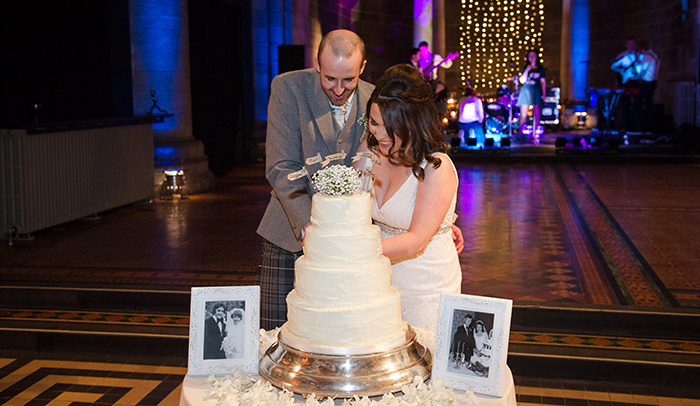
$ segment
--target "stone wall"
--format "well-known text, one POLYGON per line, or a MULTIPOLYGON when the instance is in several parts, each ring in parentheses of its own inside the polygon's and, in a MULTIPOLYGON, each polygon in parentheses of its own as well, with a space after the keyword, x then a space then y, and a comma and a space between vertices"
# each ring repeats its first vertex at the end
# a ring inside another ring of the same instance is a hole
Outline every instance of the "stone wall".
POLYGON ((354 31, 365 41, 367 65, 362 78, 374 83, 387 68, 395 64, 408 61, 410 49, 414 46, 412 42, 413 24, 412 9, 403 2, 384 0, 294 0, 294 44, 306 44, 306 67, 312 67, 322 35, 336 29, 346 29, 354 31))

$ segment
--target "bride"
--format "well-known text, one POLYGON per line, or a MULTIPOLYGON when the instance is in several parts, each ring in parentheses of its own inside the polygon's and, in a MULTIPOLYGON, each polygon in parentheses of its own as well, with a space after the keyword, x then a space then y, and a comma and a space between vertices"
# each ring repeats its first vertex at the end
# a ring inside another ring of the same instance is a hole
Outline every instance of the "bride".
POLYGON ((441 292, 457 294, 461 293, 461 270, 458 258, 459 243, 455 246, 452 228, 456 200, 458 180, 455 167, 445 152, 443 133, 439 125, 431 88, 416 69, 408 65, 397 65, 388 69, 380 79, 367 105, 369 136, 359 149, 368 149, 376 155, 380 165, 372 167, 376 177, 372 193, 372 218, 381 229, 383 254, 392 260, 392 284, 401 294, 403 320, 414 326, 436 330, 441 292))
POLYGON ((227 334, 222 343, 223 350, 227 359, 238 358, 244 358, 244 338, 245 332, 243 318, 244 313, 242 308, 232 308, 227 314, 226 328, 227 334))
POLYGON ((491 345, 490 335, 487 333, 483 322, 480 319, 476 324, 474 335, 475 347, 470 361, 472 363, 474 371, 483 375, 488 375, 489 365, 490 367, 491 345))

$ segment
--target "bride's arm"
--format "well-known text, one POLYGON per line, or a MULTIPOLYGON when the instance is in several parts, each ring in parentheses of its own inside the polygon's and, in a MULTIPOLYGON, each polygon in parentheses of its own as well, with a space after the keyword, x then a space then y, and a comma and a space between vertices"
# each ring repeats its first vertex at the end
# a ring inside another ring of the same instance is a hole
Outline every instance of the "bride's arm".
POLYGON ((441 166, 436 169, 429 163, 425 169, 425 177, 424 181, 419 182, 414 210, 408 232, 386 239, 382 241, 383 254, 393 260, 415 255, 423 252, 439 228, 450 207, 457 185, 457 180, 449 159, 443 157, 441 166))

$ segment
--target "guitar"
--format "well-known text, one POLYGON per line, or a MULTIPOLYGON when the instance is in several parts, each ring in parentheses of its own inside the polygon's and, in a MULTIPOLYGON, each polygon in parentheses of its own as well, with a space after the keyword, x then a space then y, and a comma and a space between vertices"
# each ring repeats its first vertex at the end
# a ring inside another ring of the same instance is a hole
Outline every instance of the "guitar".
POLYGON ((439 63, 431 65, 425 68, 423 71, 424 78, 427 80, 431 80, 432 78, 432 74, 433 70, 434 70, 446 62, 454 60, 458 55, 459 54, 454 52, 449 54, 448 55, 448 56, 442 59, 439 63))
POLYGON ((638 75, 637 66, 637 58, 636 54, 632 53, 627 53, 614 62, 611 67, 612 70, 619 73, 621 76, 621 84, 625 84, 631 79, 636 79, 638 75))

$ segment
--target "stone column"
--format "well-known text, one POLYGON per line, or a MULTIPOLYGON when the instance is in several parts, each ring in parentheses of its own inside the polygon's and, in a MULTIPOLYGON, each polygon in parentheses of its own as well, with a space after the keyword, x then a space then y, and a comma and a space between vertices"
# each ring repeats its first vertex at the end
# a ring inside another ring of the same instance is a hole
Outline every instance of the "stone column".
MULTIPOLYGON (((417 47, 418 43, 424 40, 430 43, 433 39, 433 19, 432 0, 414 0, 414 11, 413 15, 414 21, 414 42, 413 46, 417 47)), ((434 45, 435 44, 430 44, 432 50, 434 45)))
MULTIPOLYGON (((148 113, 153 107, 151 91, 155 91, 158 107, 173 116, 153 125, 155 158, 154 175, 154 184, 155 196, 159 195, 165 169, 183 169, 185 176, 188 193, 197 193, 214 187, 214 177, 208 167, 208 162, 203 143, 193 137, 192 130, 188 26, 187 0, 130 0, 129 5, 132 58, 132 82, 134 102, 134 115, 142 115, 148 113)), ((158 109, 153 108, 152 114, 162 114, 158 109)))
POLYGON ((571 34, 572 4, 573 0, 562 0, 562 20, 561 31, 560 54, 560 67, 561 89, 560 95, 562 100, 573 100, 571 91, 572 87, 571 64, 571 34))
MULTIPOLYGON (((445 13, 444 0, 432 0, 433 14, 433 44, 430 45, 433 53, 441 55, 443 58, 447 56, 445 44, 445 13)), ((438 70, 438 76, 439 80, 444 82, 444 69, 440 68, 438 70)))
POLYGON ((588 74, 590 54, 590 5, 589 0, 572 0, 571 15, 571 36, 570 49, 572 86, 570 92, 573 100, 582 101, 586 99, 586 94, 585 90, 588 86, 588 74))

